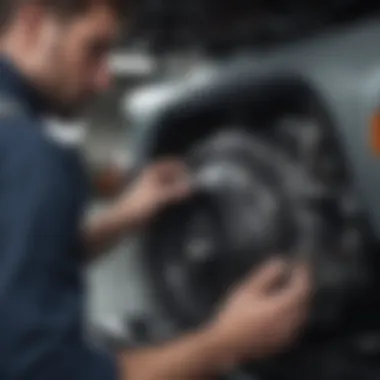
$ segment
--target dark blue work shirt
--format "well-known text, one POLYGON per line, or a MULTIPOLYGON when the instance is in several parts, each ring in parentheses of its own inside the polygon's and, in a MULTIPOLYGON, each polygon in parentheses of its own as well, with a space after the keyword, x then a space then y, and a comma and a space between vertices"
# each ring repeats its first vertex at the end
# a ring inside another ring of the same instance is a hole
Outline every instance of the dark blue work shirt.
POLYGON ((79 225, 86 199, 86 182, 83 168, 77 153, 56 143, 46 135, 40 117, 47 109, 47 104, 3 56, 0 60, 0 95, 16 100, 23 110, 20 114, 0 118, 0 380, 113 380, 117 378, 115 364, 112 359, 86 345, 83 335, 83 287, 81 281, 82 259, 83 255, 79 233, 79 225))

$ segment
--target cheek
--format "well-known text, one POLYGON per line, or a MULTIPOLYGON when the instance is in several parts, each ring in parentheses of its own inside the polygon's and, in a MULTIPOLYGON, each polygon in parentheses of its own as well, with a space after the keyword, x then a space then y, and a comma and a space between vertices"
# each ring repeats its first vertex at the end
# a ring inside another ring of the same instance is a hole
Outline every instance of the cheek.
POLYGON ((78 88, 82 87, 87 80, 87 76, 89 75, 88 64, 87 64, 85 55, 83 54, 83 50, 79 48, 78 44, 67 41, 60 55, 61 58, 57 65, 61 65, 62 71, 62 78, 63 82, 70 86, 71 91, 69 92, 74 92, 78 88))

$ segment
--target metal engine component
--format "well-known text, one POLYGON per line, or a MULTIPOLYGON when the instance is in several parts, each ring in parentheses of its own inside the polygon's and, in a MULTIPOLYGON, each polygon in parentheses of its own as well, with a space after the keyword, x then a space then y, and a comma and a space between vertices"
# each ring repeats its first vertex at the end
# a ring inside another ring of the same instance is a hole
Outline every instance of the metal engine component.
MULTIPOLYGON (((344 181, 334 177, 329 182, 322 171, 326 154, 316 133, 317 125, 304 124, 295 146, 301 152, 307 148, 308 160, 301 155, 297 159, 297 150, 283 148, 283 126, 273 129, 273 142, 261 140, 245 129, 236 128, 219 131, 189 151, 188 160, 196 176, 198 192, 192 201, 160 215, 157 231, 153 230, 152 253, 147 262, 157 274, 155 286, 159 289, 164 303, 168 305, 174 316, 180 320, 182 326, 195 325, 210 316, 214 306, 232 282, 239 280, 249 269, 256 266, 275 253, 281 252, 293 259, 300 257, 313 262, 318 290, 318 309, 313 317, 318 328, 336 329, 348 298, 356 296, 354 291, 363 287, 366 278, 365 267, 361 253, 363 246, 362 236, 357 237, 359 241, 353 245, 346 242, 358 228, 354 218, 358 215, 348 215, 344 207, 344 198, 349 191, 344 181), (313 138, 312 144, 307 140, 303 134, 313 138)), ((332 159, 330 165, 340 165, 332 159)))
POLYGON ((212 72, 200 81, 186 81, 163 87, 150 88, 145 99, 142 92, 129 102, 129 120, 136 125, 136 152, 141 167, 162 156, 177 155, 187 160, 193 171, 199 188, 196 196, 187 203, 165 210, 145 236, 143 251, 145 280, 154 291, 155 312, 171 322, 175 330, 185 330, 199 324, 212 314, 215 306, 231 282, 238 281, 245 271, 258 265, 264 259, 279 252, 292 259, 302 256, 312 263, 316 292, 308 330, 293 350, 267 362, 252 363, 252 367, 241 370, 249 377, 256 373, 263 380, 279 379, 322 380, 360 379, 369 380, 380 378, 380 367, 377 363, 380 353, 380 320, 378 271, 380 262, 377 254, 380 238, 380 167, 368 144, 368 124, 378 105, 380 54, 367 44, 380 38, 380 25, 368 23, 357 28, 319 39, 262 57, 245 58, 212 72), (337 65, 335 52, 340 49, 343 64, 337 65))

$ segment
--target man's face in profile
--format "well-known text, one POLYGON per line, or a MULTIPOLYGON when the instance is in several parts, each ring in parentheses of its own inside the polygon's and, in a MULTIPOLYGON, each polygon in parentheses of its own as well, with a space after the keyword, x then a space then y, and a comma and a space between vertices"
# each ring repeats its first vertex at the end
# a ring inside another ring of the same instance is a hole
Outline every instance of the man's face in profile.
POLYGON ((110 84, 110 75, 108 65, 108 55, 118 36, 119 21, 117 15, 110 9, 105 6, 95 6, 87 12, 68 20, 58 20, 52 16, 48 15, 42 20, 46 23, 46 27, 41 29, 40 36, 48 42, 41 52, 44 56, 46 71, 47 90, 57 113, 63 116, 74 116, 83 109, 94 96, 107 90, 110 84))

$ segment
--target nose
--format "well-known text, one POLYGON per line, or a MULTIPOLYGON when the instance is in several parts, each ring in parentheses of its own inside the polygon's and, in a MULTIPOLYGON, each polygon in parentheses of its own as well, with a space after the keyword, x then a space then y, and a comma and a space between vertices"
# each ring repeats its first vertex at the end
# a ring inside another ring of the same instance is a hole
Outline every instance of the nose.
POLYGON ((95 81, 94 81, 96 92, 103 92, 107 90, 110 87, 111 83, 111 76, 109 68, 107 64, 103 63, 99 68, 96 73, 95 77, 95 81))

